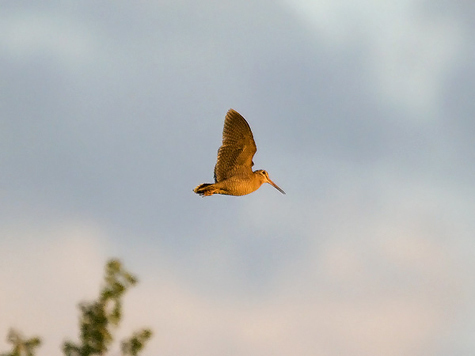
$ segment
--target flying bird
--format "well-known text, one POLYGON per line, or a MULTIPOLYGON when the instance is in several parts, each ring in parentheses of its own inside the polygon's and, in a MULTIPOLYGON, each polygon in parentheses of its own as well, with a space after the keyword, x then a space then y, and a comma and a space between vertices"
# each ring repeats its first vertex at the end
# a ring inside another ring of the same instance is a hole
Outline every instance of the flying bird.
POLYGON ((202 196, 209 196, 214 194, 218 194, 240 196, 249 194, 257 190, 264 183, 269 183, 283 194, 286 193, 274 183, 269 177, 268 173, 264 170, 260 170, 252 171, 253 161, 253 157, 257 150, 251 129, 247 122, 237 111, 230 109, 226 115, 224 124, 222 144, 218 150, 217 161, 214 171, 214 177, 215 183, 206 183, 198 185, 193 191, 202 196))

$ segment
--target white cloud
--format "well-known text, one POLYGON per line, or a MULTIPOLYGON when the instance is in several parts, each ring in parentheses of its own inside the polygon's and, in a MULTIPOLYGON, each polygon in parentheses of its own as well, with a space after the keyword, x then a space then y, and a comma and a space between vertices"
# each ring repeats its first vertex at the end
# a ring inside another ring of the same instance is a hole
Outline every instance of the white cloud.
POLYGON ((375 82, 375 95, 380 95, 382 100, 391 105, 402 106, 421 115, 414 115, 421 119, 430 117, 437 113, 438 103, 442 93, 442 86, 446 77, 463 53, 464 32, 461 23, 447 12, 443 13, 430 11, 424 0, 409 0, 393 2, 384 2, 377 0, 365 0, 355 1, 347 0, 333 1, 285 0, 284 2, 304 20, 323 43, 335 48, 359 49, 366 55, 367 73, 375 82))
MULTIPOLYGON (((142 327, 151 327, 155 334, 143 355, 260 355, 264 354, 283 355, 295 354, 302 355, 414 355, 431 353, 454 323, 454 315, 465 309, 466 298, 460 286, 472 277, 460 273, 460 266, 453 262, 459 254, 455 249, 450 249, 434 235, 430 222, 420 223, 420 217, 412 213, 397 220, 386 214, 369 216, 366 212, 349 209, 342 211, 338 204, 327 207, 331 216, 338 209, 346 223, 334 228, 332 238, 322 241, 315 235, 305 254, 279 271, 269 293, 258 295, 239 293, 214 295, 209 289, 200 290, 181 277, 166 256, 160 256, 145 276, 138 275, 140 283, 125 297, 124 323, 119 329, 120 338, 142 327)), ((40 335, 45 342, 37 355, 59 355, 61 345, 65 338, 77 340, 77 303, 81 300, 95 298, 100 284, 105 259, 102 253, 104 234, 92 224, 79 223, 53 224, 51 228, 22 228, 16 225, 1 231, 0 260, 9 267, 0 269, 0 333, 4 336, 0 342, 0 350, 8 349, 4 341, 9 326, 15 326, 28 335, 40 335)), ((236 282, 232 269, 226 265, 226 257, 221 255, 224 274, 236 282)), ((233 254, 232 248, 223 253, 233 254)))
POLYGON ((91 29, 69 17, 37 12, 19 12, 17 13, 6 13, 1 16, 0 27, 0 46, 3 56, 8 56, 16 60, 24 61, 24 60, 43 56, 45 58, 58 60, 62 63, 79 64, 91 61, 94 57, 94 53, 98 47, 96 35, 91 29))
POLYGON ((9 327, 13 327, 19 330, 27 337, 40 336, 44 342, 37 354, 42 355, 52 355, 59 354, 60 346, 66 337, 75 340, 78 334, 77 323, 77 303, 85 299, 95 298, 98 292, 105 261, 102 251, 101 241, 103 234, 94 227, 75 222, 62 224, 53 224, 49 227, 32 226, 27 228, 23 226, 15 225, 0 230, 0 259, 2 266, 0 270, 0 338, 0 350, 4 351, 10 348, 5 341, 9 327))
MULTIPOLYGON (((399 220, 386 215, 362 217, 366 212, 354 212, 353 221, 335 228, 333 238, 322 243, 316 235, 305 256, 279 272, 271 292, 258 296, 238 293, 232 296, 218 297, 209 292, 198 291, 182 280, 169 269, 158 272, 156 281, 145 280, 131 295, 127 302, 129 321, 137 327, 150 324, 156 332, 156 338, 150 346, 149 354, 180 355, 204 354, 209 355, 235 354, 258 355, 266 354, 281 355, 297 354, 302 355, 413 355, 433 353, 456 322, 456 316, 467 307, 462 285, 471 278, 468 274, 460 274, 460 266, 456 260, 459 253, 456 248, 451 249, 435 235, 430 221, 418 223, 420 216, 407 216, 399 220), (355 232, 355 239, 348 238, 355 232)), ((232 272, 228 270, 229 278, 233 278, 232 272)))
MULTIPOLYGON (((124 336, 139 327, 150 326, 156 332, 144 355, 389 355, 434 354, 434 349, 452 327, 456 315, 467 315, 469 297, 473 292, 471 256, 473 225, 468 226, 462 240, 454 227, 472 219, 472 205, 462 187, 460 201, 456 201, 447 182, 435 186, 432 171, 420 183, 389 169, 383 178, 374 169, 363 175, 350 169, 330 185, 318 186, 305 197, 292 194, 292 183, 285 183, 277 173, 275 179, 289 194, 284 196, 267 185, 254 195, 238 200, 223 197, 226 205, 235 203, 242 212, 220 221, 212 212, 219 204, 208 208, 212 219, 197 233, 191 246, 184 239, 171 243, 180 230, 185 212, 166 199, 167 210, 182 219, 169 230, 154 221, 154 233, 171 235, 167 240, 137 238, 134 242, 114 241, 114 247, 127 257, 130 247, 139 245, 158 258, 149 261, 147 276, 138 273, 140 283, 125 298, 124 324, 119 331, 124 336), (260 253, 270 246, 290 251, 288 255, 279 250, 276 259, 266 264, 270 274, 252 281, 272 280, 256 293, 249 287, 247 277, 237 271, 244 266, 257 273, 262 266, 247 266, 250 260, 258 260, 260 256, 250 256, 242 237, 257 240, 260 253), (156 251, 167 251, 163 244, 174 245, 174 256, 160 255, 156 251), (186 277, 197 277, 198 282, 183 277, 184 269, 190 269, 190 254, 195 268, 186 277), (200 279, 214 281, 213 288, 198 286, 200 279)), ((13 225, 0 230, 0 351, 7 350, 5 339, 9 327, 16 326, 27 335, 40 335, 45 342, 37 355, 59 355, 63 338, 77 339, 77 302, 97 296, 105 260, 104 235, 101 229, 84 222, 68 222, 47 227, 13 225)), ((440 83, 458 51, 458 29, 450 17, 416 13, 418 1, 383 2, 377 1, 339 2, 322 1, 305 3, 302 14, 329 45, 338 48, 356 45, 367 46, 369 72, 385 100, 428 111, 439 94, 440 83)), ((47 51, 60 58, 87 60, 96 47, 93 34, 75 22, 66 24, 60 20, 25 15, 0 21, 0 45, 8 50, 1 55, 23 58, 47 51)), ((300 172, 294 184, 310 179, 316 163, 314 157, 304 166, 310 172, 300 172)), ((173 56, 181 57, 182 45, 169 41, 173 56)), ((111 214, 110 223, 120 230, 123 216, 111 214)), ((126 205, 130 211, 129 222, 145 211, 126 205)), ((455 336, 445 344, 450 348, 461 340, 455 336)), ((93 202, 103 197, 90 196, 93 202)))
MULTIPOLYGON (((148 354, 175 355, 192 355, 201 354, 212 355, 233 354, 260 355, 264 354, 283 355, 295 354, 304 355, 338 355, 342 354, 363 355, 391 355, 418 354, 431 349, 447 322, 446 313, 438 304, 426 299, 429 294, 419 295, 413 292, 377 294, 369 298, 352 298, 347 295, 331 293, 321 284, 322 290, 311 289, 306 292, 296 289, 294 283, 282 284, 275 295, 257 300, 218 299, 208 295, 202 295, 183 286, 171 276, 162 275, 154 288, 140 287, 134 292, 135 296, 127 301, 131 308, 127 322, 139 326, 151 325, 156 333, 155 339, 149 346, 148 354)), ((370 279, 359 287, 377 290, 379 281, 370 279)), ((305 271, 299 270, 305 279, 305 271)))

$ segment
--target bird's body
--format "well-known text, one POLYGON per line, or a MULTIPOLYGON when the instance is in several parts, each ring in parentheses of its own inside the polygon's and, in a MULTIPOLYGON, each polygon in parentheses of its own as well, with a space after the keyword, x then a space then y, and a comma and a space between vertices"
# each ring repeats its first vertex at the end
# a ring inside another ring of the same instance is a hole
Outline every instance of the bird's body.
POLYGON ((239 113, 231 108, 226 115, 223 132, 223 139, 222 146, 219 148, 217 161, 214 172, 215 183, 205 183, 198 186, 193 191, 199 195, 206 196, 217 194, 232 195, 239 196, 249 194, 255 191, 264 183, 268 183, 272 185, 282 193, 286 193, 270 180, 266 171, 260 170, 252 171, 253 162, 252 159, 257 150, 250 127, 246 121, 239 113))
POLYGON ((259 189, 262 184, 266 182, 262 174, 252 172, 252 175, 239 175, 233 176, 227 179, 213 184, 205 183, 198 186, 194 191, 199 194, 206 196, 214 194, 218 194, 240 196, 249 194, 259 189))

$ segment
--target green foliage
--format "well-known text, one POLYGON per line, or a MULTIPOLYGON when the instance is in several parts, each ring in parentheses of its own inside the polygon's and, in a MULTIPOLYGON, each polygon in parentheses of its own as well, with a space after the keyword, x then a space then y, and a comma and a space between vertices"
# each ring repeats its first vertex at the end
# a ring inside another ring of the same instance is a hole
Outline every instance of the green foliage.
POLYGON ((123 341, 121 347, 123 356, 137 356, 140 351, 144 348, 146 342, 152 335, 152 331, 149 329, 144 329, 134 333, 131 338, 123 341))
POLYGON ((33 356, 35 348, 41 345, 41 341, 39 337, 34 337, 29 339, 25 339, 19 332, 13 329, 10 329, 7 339, 8 342, 12 344, 12 351, 9 353, 4 353, 0 354, 0 356, 33 356))
MULTIPOLYGON (((128 289, 137 283, 137 279, 123 268, 120 260, 112 259, 106 265, 104 283, 97 300, 90 302, 83 302, 78 305, 81 313, 79 322, 80 326, 80 341, 78 344, 68 341, 63 344, 63 351, 66 356, 82 356, 105 355, 113 341, 113 331, 120 323, 122 316, 122 297, 128 289)), ((0 356, 34 356, 34 349, 40 345, 41 341, 38 337, 26 339, 18 332, 12 329, 9 333, 8 340, 13 346, 12 352, 0 354, 0 356)), ((136 356, 144 348, 145 344, 152 335, 152 330, 143 328, 121 343, 122 351, 124 356, 136 356)))
MULTIPOLYGON (((97 301, 89 302, 84 302, 79 305, 81 311, 80 326, 80 344, 75 344, 68 341, 63 346, 63 350, 66 356, 80 356, 103 355, 106 353, 113 340, 112 333, 114 328, 118 326, 122 317, 122 296, 129 288, 137 283, 137 279, 123 268, 119 260, 110 260, 106 266, 105 283, 101 291, 97 301)), ((151 330, 145 329, 135 334, 127 341, 123 342, 123 345, 128 345, 122 349, 129 353, 128 355, 137 355, 139 351, 143 348, 145 343, 151 336, 151 330)))

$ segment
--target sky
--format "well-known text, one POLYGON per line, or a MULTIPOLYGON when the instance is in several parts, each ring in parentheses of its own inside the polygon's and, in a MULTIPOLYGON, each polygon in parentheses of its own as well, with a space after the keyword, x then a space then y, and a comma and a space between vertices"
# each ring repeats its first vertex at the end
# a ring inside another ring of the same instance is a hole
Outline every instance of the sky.
MULTIPOLYGON (((474 167, 475 4, 462 0, 403 0, 395 2, 363 0, 151 1, 0 1, 0 352, 9 350, 6 338, 10 326, 43 340, 37 356, 61 355, 62 342, 78 338, 78 302, 96 299, 107 259, 118 258, 140 281, 124 298, 124 320, 117 332, 119 339, 142 327, 150 327, 155 333, 142 355, 196 355, 451 356, 475 354, 475 230, 474 167), (191 191, 198 183, 211 182, 225 114, 232 107, 248 120, 258 147, 254 169, 265 169, 286 195, 266 184, 250 196, 216 196, 201 198, 191 191)), ((108 354, 119 355, 117 343, 108 354)))

